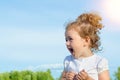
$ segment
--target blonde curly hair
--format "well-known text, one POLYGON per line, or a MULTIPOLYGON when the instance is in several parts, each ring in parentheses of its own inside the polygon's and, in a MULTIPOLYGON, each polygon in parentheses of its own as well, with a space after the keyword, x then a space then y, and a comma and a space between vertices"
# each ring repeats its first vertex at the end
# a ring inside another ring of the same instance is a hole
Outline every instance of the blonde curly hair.
POLYGON ((102 19, 98 14, 94 13, 84 13, 79 16, 78 17, 76 20, 70 23, 68 23, 65 30, 67 30, 65 32, 71 29, 75 29, 79 34, 82 38, 84 38, 89 37, 90 39, 90 48, 92 52, 99 51, 100 51, 99 47, 101 44, 99 34, 101 33, 99 32, 103 27, 103 26, 101 22, 102 19))

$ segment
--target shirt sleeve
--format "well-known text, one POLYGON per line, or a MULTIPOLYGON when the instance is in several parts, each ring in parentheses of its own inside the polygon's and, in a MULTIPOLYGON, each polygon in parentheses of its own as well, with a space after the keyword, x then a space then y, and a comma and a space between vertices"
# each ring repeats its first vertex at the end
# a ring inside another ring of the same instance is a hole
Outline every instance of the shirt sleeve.
POLYGON ((107 59, 103 58, 99 61, 98 66, 98 73, 100 73, 106 70, 109 70, 108 61, 107 59))
POLYGON ((68 56, 64 59, 64 71, 68 71, 68 68, 71 58, 72 57, 68 56))

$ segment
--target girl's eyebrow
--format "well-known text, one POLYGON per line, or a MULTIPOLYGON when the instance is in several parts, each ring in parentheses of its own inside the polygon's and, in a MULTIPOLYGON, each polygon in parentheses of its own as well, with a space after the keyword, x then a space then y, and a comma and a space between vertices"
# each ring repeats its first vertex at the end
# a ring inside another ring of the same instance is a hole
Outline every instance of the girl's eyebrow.
POLYGON ((67 39, 71 38, 71 36, 66 36, 65 39, 67 39))
POLYGON ((71 36, 66 36, 69 38, 71 38, 71 36))

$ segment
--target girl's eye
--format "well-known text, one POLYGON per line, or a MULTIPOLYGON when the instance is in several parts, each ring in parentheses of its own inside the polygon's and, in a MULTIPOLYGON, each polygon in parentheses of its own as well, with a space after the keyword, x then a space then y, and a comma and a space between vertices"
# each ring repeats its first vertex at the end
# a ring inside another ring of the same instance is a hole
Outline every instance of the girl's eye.
POLYGON ((74 39, 70 38, 69 38, 70 41, 74 39))
POLYGON ((74 39, 70 38, 66 38, 65 41, 66 39, 66 43, 68 41, 72 41, 74 39))
POLYGON ((69 39, 65 39, 66 43, 68 40, 69 39))

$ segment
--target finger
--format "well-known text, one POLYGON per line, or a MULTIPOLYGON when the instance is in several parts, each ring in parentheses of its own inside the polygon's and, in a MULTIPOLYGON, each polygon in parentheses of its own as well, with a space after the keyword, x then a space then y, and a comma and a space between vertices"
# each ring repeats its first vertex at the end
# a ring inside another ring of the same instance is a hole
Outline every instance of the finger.
POLYGON ((85 72, 84 68, 83 70, 82 68, 81 72, 85 72))
POLYGON ((68 73, 75 74, 77 73, 71 71, 68 73))
POLYGON ((82 80, 81 74, 79 73, 80 74, 76 75, 77 80, 82 80))
POLYGON ((70 72, 68 72, 66 76, 67 78, 67 80, 71 80, 72 79, 73 80, 74 76, 76 75, 70 72))
POLYGON ((67 80, 73 80, 73 77, 68 77, 67 80))
POLYGON ((81 77, 82 79, 86 79, 86 75, 85 72, 80 72, 81 77))
POLYGON ((79 75, 81 75, 82 79, 87 79, 88 78, 88 74, 84 71, 80 72, 79 75))
POLYGON ((69 72, 69 75, 73 76, 77 75, 73 72, 69 72))

